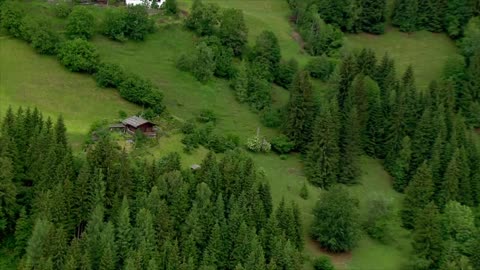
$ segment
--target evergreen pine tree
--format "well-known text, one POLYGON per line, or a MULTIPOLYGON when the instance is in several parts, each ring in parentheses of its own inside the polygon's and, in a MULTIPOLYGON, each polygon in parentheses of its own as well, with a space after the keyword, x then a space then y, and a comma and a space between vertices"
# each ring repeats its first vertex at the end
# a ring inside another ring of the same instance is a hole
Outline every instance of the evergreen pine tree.
POLYGON ((360 147, 361 141, 361 137, 358 135, 362 133, 361 132, 360 123, 358 117, 358 113, 355 105, 349 111, 343 124, 342 131, 340 134, 340 159, 343 165, 339 167, 339 175, 338 182, 346 184, 351 184, 355 183, 357 179, 360 174, 360 169, 358 163, 358 159, 361 152, 360 147))
POLYGON ((445 170, 444 180, 441 192, 441 206, 443 206, 450 201, 454 201, 459 199, 459 182, 462 175, 460 160, 460 151, 461 150, 457 149, 452 157, 452 158, 448 164, 446 171, 445 170))
POLYGON ((396 158, 395 162, 392 167, 391 172, 394 179, 393 185, 394 189, 400 192, 404 190, 407 186, 409 181, 408 180, 412 155, 411 143, 410 139, 407 135, 402 141, 402 146, 397 158, 396 158))
POLYGON ((384 25, 386 20, 387 4, 386 0, 375 0, 371 1, 367 0, 360 1, 360 9, 361 11, 358 19, 360 22, 360 26, 361 30, 367 32, 375 34, 382 34, 384 31, 384 25))
POLYGON ((99 269, 104 270, 112 270, 116 269, 117 255, 116 247, 115 242, 115 234, 114 225, 109 221, 103 230, 100 238, 101 248, 101 255, 99 269))
POLYGON ((7 233, 13 229, 15 218, 16 200, 17 190, 15 185, 13 182, 13 167, 10 160, 4 157, 0 157, 0 235, 3 235, 6 231, 7 233))
POLYGON ((433 202, 430 202, 426 207, 419 212, 415 222, 415 229, 413 235, 413 253, 416 257, 426 261, 428 268, 426 269, 436 269, 442 257, 443 244, 440 220, 440 214, 437 208, 433 202))
POLYGON ((340 156, 338 142, 338 124, 336 120, 336 110, 331 108, 325 108, 317 118, 313 136, 313 140, 309 147, 307 154, 305 165, 305 169, 307 177, 312 184, 321 187, 328 187, 338 181, 338 176, 339 160, 340 156))
POLYGON ((116 229, 117 230, 116 235, 116 245, 118 248, 118 258, 121 263, 125 262, 132 248, 132 227, 130 219, 130 213, 128 199, 124 197, 120 208, 118 214, 116 229))
POLYGON ((418 7, 419 7, 418 0, 396 0, 394 6, 394 11, 392 20, 392 24, 400 28, 400 31, 407 32, 411 32, 415 31, 417 27, 418 7))
POLYGON ((431 169, 425 161, 417 170, 415 174, 405 190, 405 197, 403 202, 403 206, 401 212, 401 216, 404 227, 409 228, 413 228, 416 220, 419 218, 420 213, 424 206, 428 204, 432 199, 434 188, 433 186, 431 169))
POLYGON ((285 128, 285 133, 295 145, 296 149, 305 150, 305 146, 311 141, 311 132, 315 115, 315 107, 313 92, 313 87, 310 81, 308 73, 305 71, 299 71, 295 77, 290 92, 290 100, 287 106, 287 115, 284 130, 285 128))
POLYGON ((352 54, 347 54, 342 60, 339 71, 339 79, 337 87, 338 91, 337 97, 338 101, 339 110, 342 111, 345 107, 349 94, 349 91, 353 81, 358 72, 356 62, 355 64, 355 59, 352 54))

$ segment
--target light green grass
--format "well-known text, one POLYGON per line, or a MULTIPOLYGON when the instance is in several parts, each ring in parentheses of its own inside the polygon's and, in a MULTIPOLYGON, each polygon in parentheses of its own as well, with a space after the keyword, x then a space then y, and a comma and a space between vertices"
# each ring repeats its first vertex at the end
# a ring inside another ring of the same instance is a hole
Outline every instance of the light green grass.
POLYGON ((9 106, 15 107, 22 106, 36 107, 46 115, 56 119, 61 113, 64 118, 73 143, 77 146, 83 141, 85 135, 94 121, 105 119, 114 119, 118 117, 118 111, 123 110, 129 113, 139 112, 140 108, 123 100, 115 90, 98 88, 91 76, 87 75, 69 72, 53 57, 37 55, 26 43, 6 37, 0 37, 0 111, 3 115, 9 106))
POLYGON ((447 35, 423 31, 412 33, 403 33, 394 28, 388 28, 384 35, 373 35, 364 33, 352 35, 352 34, 346 35, 345 42, 345 49, 349 50, 365 48, 370 48, 375 51, 379 60, 387 52, 396 61, 397 75, 400 77, 409 65, 413 65, 418 87, 425 88, 433 80, 439 79, 446 60, 457 53, 458 51, 453 41, 448 38, 447 35))

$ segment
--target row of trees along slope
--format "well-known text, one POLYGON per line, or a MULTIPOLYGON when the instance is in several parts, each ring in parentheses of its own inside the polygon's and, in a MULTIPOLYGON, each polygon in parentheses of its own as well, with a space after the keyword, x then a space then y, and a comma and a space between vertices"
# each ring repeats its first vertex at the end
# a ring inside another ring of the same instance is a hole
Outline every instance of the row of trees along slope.
POLYGON ((303 242, 300 212, 297 205, 283 201, 277 207, 273 206, 270 189, 262 174, 257 171, 251 159, 240 151, 230 151, 219 161, 210 153, 203 161, 200 169, 194 172, 180 168, 180 156, 174 153, 155 161, 132 159, 107 137, 102 138, 87 151, 86 158, 73 155, 66 137, 66 130, 61 117, 54 123, 36 110, 20 108, 15 114, 10 108, 3 119, 0 140, 0 189, 3 194, 0 198, 0 237, 14 242, 16 254, 21 259, 19 269, 225 269, 302 269, 302 256, 303 242))
POLYGON ((96 25, 96 18, 88 7, 78 5, 72 6, 66 4, 50 5, 47 8, 49 12, 29 12, 29 8, 25 4, 14 1, 6 1, 1 4, 1 26, 12 36, 28 42, 39 54, 55 55, 63 66, 73 72, 79 72, 89 74, 93 74, 99 86, 117 88, 124 99, 147 108, 145 117, 150 118, 160 114, 164 109, 162 102, 163 96, 159 89, 149 81, 136 74, 124 70, 118 65, 101 61, 100 57, 94 45, 88 41, 94 36, 99 28, 103 35, 114 40, 123 41, 128 39, 140 41, 145 39, 148 34, 154 31, 154 21, 149 17, 146 7, 140 5, 117 8, 111 8, 106 11, 105 17, 100 26, 96 25), (54 13, 57 19, 50 17, 54 13), (60 31, 64 31, 64 36, 60 31))

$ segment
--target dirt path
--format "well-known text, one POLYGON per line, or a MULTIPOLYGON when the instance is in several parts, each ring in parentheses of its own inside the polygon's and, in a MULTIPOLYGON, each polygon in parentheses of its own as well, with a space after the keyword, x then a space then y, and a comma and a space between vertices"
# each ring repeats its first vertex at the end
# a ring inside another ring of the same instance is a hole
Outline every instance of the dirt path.
POLYGON ((332 262, 337 270, 346 270, 348 263, 352 260, 352 256, 351 252, 337 253, 330 252, 320 246, 318 242, 312 239, 309 239, 306 244, 310 250, 314 252, 315 255, 325 255, 331 258, 332 262))

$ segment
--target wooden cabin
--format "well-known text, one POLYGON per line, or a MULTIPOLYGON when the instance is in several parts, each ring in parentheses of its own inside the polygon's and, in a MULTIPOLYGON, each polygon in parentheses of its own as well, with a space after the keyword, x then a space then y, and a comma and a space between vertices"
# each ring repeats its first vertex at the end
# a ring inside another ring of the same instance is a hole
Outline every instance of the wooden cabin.
POLYGON ((155 137, 156 135, 156 131, 155 124, 141 117, 136 116, 132 116, 122 121, 122 123, 121 123, 124 127, 125 132, 127 132, 131 134, 135 134, 138 131, 140 131, 145 135, 149 137, 155 137))

